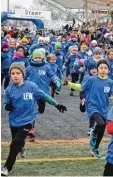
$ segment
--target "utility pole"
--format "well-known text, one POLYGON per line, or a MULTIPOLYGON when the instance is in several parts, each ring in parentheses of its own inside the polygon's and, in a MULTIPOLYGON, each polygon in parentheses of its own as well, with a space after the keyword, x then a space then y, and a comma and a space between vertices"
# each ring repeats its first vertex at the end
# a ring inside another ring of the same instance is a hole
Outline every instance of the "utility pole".
MULTIPOLYGON (((7 0, 7 11, 9 14, 9 0, 7 0)), ((9 20, 7 20, 7 30, 9 30, 9 20)))
POLYGON ((88 16, 88 2, 89 1, 85 0, 85 22, 87 22, 88 16))

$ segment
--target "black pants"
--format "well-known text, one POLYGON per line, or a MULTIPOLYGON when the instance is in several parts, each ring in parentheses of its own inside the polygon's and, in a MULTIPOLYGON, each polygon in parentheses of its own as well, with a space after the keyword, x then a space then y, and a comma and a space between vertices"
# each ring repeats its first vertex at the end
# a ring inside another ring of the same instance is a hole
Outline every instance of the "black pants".
POLYGON ((93 128, 95 123, 95 120, 91 119, 89 121, 89 128, 93 128))
MULTIPOLYGON (((77 73, 71 73, 71 80, 72 78, 71 82, 74 83, 76 83, 77 82, 79 78, 79 74, 77 73)), ((75 90, 71 88, 71 91, 75 91, 75 90)))
MULTIPOLYGON (((38 101, 37 99, 38 110, 40 114, 43 114, 45 110, 45 106, 46 104, 44 103, 46 102, 41 99, 39 99, 38 101)), ((35 128, 35 120, 33 123, 33 128, 35 128)))
POLYGON ((103 137, 105 129, 106 124, 106 120, 98 113, 97 112, 93 114, 91 118, 93 122, 94 120, 96 123, 96 125, 94 129, 94 134, 98 135, 97 136, 97 139, 95 147, 95 149, 98 149, 100 143, 103 137))
POLYGON ((45 110, 45 106, 46 104, 44 103, 46 102, 41 99, 40 98, 37 102, 38 105, 38 109, 39 113, 43 114, 45 110))
POLYGON ((112 164, 108 162, 107 162, 105 166, 105 167, 104 171, 103 176, 113 176, 113 164, 112 164))
POLYGON ((6 77, 2 72, 1 77, 1 86, 3 82, 4 77, 5 78, 4 85, 4 90, 8 87, 10 80, 10 78, 6 77))
POLYGON ((51 87, 51 97, 54 98, 56 87, 55 83, 52 83, 52 81, 50 85, 51 87))
POLYGON ((8 157, 6 161, 5 165, 10 173, 10 171, 11 171, 14 164, 16 160, 16 158, 19 152, 21 152, 21 151, 25 144, 25 140, 29 131, 32 127, 32 125, 30 124, 25 125, 20 127, 9 127, 11 128, 12 140, 11 144, 10 145, 10 149, 8 157))
POLYGON ((82 83, 85 73, 84 72, 80 74, 80 81, 78 82, 82 83))

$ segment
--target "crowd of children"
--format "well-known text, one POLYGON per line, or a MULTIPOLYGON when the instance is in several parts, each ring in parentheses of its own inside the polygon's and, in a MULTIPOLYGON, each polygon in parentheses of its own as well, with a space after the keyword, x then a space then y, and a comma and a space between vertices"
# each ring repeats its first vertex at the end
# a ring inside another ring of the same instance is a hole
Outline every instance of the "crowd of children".
MULTIPOLYGON (((5 97, 4 106, 5 110, 9 111, 9 125, 11 130, 12 138, 9 154, 5 164, 2 169, 1 175, 7 175, 11 171, 16 159, 18 153, 23 153, 24 151, 25 140, 27 136, 35 136, 35 120, 38 113, 44 113, 45 107, 45 101, 57 108, 61 112, 67 111, 67 108, 63 105, 58 103, 54 98, 56 94, 60 94, 62 87, 62 80, 65 76, 66 79, 63 83, 64 87, 66 85, 71 89, 70 96, 73 96, 75 90, 80 92, 80 112, 86 112, 89 119, 89 128, 88 133, 90 136, 90 141, 91 153, 97 158, 101 158, 101 155, 99 151, 99 146, 104 134, 106 124, 108 128, 108 132, 112 130, 113 112, 113 107, 111 108, 108 119, 108 111, 109 103, 113 103, 113 30, 101 28, 92 31, 92 25, 89 29, 89 34, 88 38, 86 32, 73 30, 69 33, 63 32, 57 32, 49 31, 49 33, 31 33, 28 31, 24 34, 20 32, 15 38, 8 34, 4 35, 4 31, 1 31, 1 79, 3 86, 3 93, 5 97), (109 33, 107 43, 106 42, 106 33, 109 33), (71 82, 67 82, 69 77, 71 77, 71 82)), ((109 157, 113 155, 113 137, 108 148, 107 163, 105 167, 104 176, 111 174, 108 169, 113 168, 113 159, 109 157)))

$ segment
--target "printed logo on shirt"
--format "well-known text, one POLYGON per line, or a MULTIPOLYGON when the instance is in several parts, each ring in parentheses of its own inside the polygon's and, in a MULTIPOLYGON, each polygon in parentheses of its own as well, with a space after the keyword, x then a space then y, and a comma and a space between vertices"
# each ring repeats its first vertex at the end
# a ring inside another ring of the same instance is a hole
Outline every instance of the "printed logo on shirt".
POLYGON ((31 93, 25 92, 27 93, 23 93, 23 96, 24 100, 32 100, 33 98, 33 93, 31 93))
POLYGON ((39 70, 39 75, 45 75, 46 73, 47 72, 43 70, 39 70))
POLYGON ((110 87, 106 86, 104 88, 104 93, 109 93, 110 91, 110 87))
POLYGON ((60 56, 60 59, 63 59, 63 56, 60 56))

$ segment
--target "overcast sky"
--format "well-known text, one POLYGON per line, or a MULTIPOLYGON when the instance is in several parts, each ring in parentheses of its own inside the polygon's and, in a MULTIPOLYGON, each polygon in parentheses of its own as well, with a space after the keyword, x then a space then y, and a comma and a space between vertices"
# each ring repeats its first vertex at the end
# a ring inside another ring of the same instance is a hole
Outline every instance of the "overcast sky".
MULTIPOLYGON (((30 5, 32 2, 32 0, 9 0, 9 9, 11 10, 11 6, 12 4, 15 5, 20 5, 25 6, 25 7, 30 9, 30 5)), ((7 2, 8 0, 1 0, 1 11, 6 11, 7 9, 7 2)))

